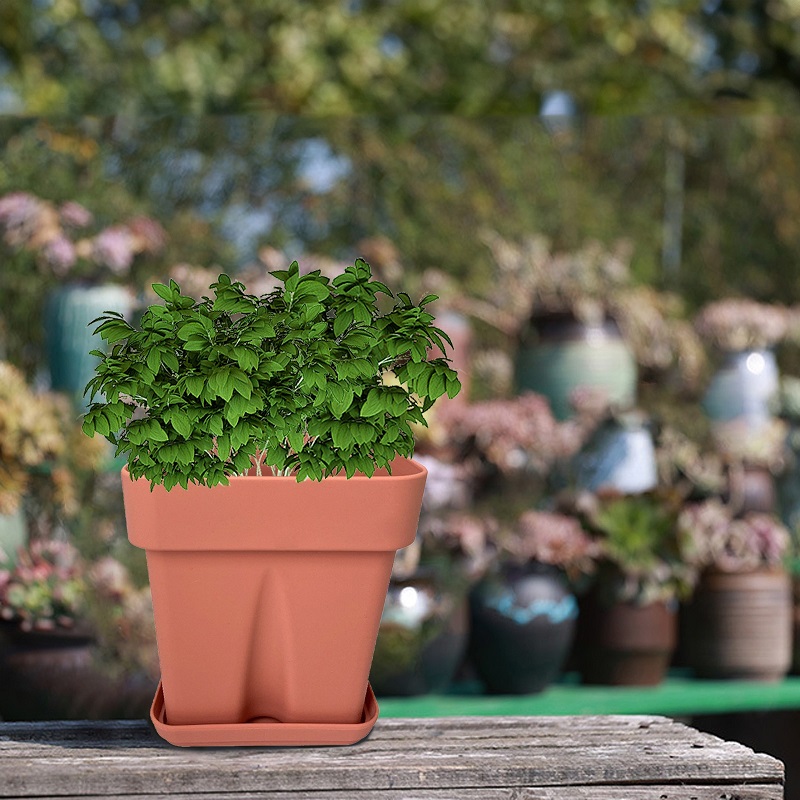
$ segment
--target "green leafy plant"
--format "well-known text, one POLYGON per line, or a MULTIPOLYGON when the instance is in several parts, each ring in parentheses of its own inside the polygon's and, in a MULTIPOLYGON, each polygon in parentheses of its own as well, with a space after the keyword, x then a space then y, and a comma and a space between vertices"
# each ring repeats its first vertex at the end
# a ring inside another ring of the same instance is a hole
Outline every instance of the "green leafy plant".
POLYGON ((394 297, 386 286, 373 279, 369 265, 360 259, 332 281, 317 271, 301 276, 297 263, 272 273, 282 285, 262 297, 246 294, 244 285, 222 274, 212 286, 213 296, 198 301, 182 294, 176 281, 152 287, 165 303, 147 308, 138 331, 112 311, 101 316, 96 331, 111 347, 109 354, 93 351, 101 360, 85 391, 103 395, 86 413, 82 429, 89 435, 101 434, 117 446, 117 454, 127 453, 130 475, 171 489, 175 486, 227 484, 229 477, 268 467, 274 475, 295 475, 298 481, 340 474, 351 477, 358 471, 372 477, 377 468, 388 468, 395 455, 411 456, 414 444, 410 422, 426 423, 423 415, 441 395, 456 396, 461 386, 446 358, 429 359, 429 349, 453 342, 435 325, 427 307, 437 296, 427 295, 416 306, 405 292, 397 295, 393 307, 383 314, 376 299, 379 293, 394 297), (394 373, 400 385, 386 385, 385 374, 394 373))
POLYGON ((623 496, 600 499, 587 515, 586 524, 598 538, 599 549, 597 581, 599 590, 607 602, 630 601, 642 604, 689 596, 699 574, 694 566, 686 563, 677 531, 677 498, 649 493, 635 496, 623 496))

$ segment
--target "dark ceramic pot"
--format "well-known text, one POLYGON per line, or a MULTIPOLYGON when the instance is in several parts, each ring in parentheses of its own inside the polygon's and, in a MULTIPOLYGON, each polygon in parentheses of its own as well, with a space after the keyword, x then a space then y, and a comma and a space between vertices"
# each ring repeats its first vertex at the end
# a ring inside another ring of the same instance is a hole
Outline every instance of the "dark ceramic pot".
POLYGON ((81 718, 86 716, 81 698, 83 694, 91 694, 94 690, 90 635, 64 630, 23 632, 16 624, 3 623, 0 628, 0 718, 7 720, 37 720, 81 718))
POLYGON ((635 402, 638 371, 632 352, 624 340, 616 323, 610 317, 597 324, 591 325, 578 321, 571 313, 555 314, 533 316, 518 345, 515 368, 516 385, 519 391, 534 391, 547 397, 557 418, 562 420, 574 415, 569 401, 573 390, 580 386, 596 387, 604 390, 611 402, 622 407, 632 406, 635 402))
POLYGON ((793 605, 791 581, 785 570, 765 568, 741 573, 708 572, 701 578, 691 602, 684 611, 684 631, 686 660, 699 677, 719 679, 748 679, 766 681, 778 681, 788 672, 792 658, 793 605))
POLYGON ((405 580, 391 579, 379 630, 370 673, 370 682, 377 695, 411 696, 444 690, 451 681, 465 653, 468 635, 466 602, 463 594, 446 586, 434 573, 421 570, 415 575, 405 580))
POLYGON ((523 694, 540 692, 558 677, 572 644, 577 613, 577 602, 567 587, 562 573, 553 567, 532 563, 524 566, 508 564, 483 579, 470 594, 471 632, 469 653, 476 671, 490 693, 505 694, 523 694))
POLYGON ((581 623, 579 660, 582 679, 585 684, 628 686, 652 686, 662 682, 669 667, 677 639, 677 604, 659 602, 643 605, 632 603, 617 603, 609 606, 593 595, 585 599, 581 607, 581 623))

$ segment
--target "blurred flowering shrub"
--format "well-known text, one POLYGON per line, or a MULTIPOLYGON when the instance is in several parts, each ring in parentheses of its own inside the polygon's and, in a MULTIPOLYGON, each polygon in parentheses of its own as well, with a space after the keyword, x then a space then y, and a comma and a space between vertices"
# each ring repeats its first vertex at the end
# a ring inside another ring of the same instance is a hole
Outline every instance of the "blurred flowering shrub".
POLYGON ((18 509, 27 491, 37 490, 40 502, 69 517, 78 511, 77 488, 79 473, 95 470, 105 456, 105 448, 83 435, 68 398, 55 393, 36 393, 29 387, 20 371, 10 364, 0 361, 0 513, 11 513, 18 509))
POLYGON ((71 201, 58 206, 26 192, 13 192, 0 197, 0 229, 4 243, 14 251, 24 250, 34 254, 40 268, 60 278, 121 279, 128 277, 135 257, 141 254, 155 255, 162 251, 166 243, 166 233, 157 221, 145 216, 134 217, 123 223, 113 224, 92 234, 85 230, 94 224, 94 216, 80 204, 71 201))
POLYGON ((85 618, 87 585, 84 566, 75 548, 65 541, 36 541, 28 549, 20 551, 16 566, 10 569, 0 567, 0 619, 17 623, 23 631, 37 630, 50 631, 57 628, 72 629, 79 625, 85 618))

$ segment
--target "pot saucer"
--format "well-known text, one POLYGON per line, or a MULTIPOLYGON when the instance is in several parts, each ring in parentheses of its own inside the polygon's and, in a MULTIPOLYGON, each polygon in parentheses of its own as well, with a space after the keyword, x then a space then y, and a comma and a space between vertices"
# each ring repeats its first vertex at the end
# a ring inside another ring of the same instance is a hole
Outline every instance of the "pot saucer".
POLYGON ((347 745, 356 743, 367 736, 372 729, 378 717, 379 709, 372 687, 368 684, 361 719, 358 723, 285 723, 274 721, 254 721, 243 723, 231 723, 180 725, 172 725, 167 722, 162 685, 160 681, 150 711, 150 718, 158 734, 173 745, 182 746, 280 746, 347 745))

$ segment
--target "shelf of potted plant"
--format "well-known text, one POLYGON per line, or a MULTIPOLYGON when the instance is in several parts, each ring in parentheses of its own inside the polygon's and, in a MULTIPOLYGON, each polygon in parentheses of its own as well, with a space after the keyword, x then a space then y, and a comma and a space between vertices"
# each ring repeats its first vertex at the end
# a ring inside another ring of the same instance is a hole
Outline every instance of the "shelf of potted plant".
POLYGON ((740 516, 715 497, 702 502, 689 504, 680 512, 678 526, 686 562, 702 572, 702 576, 685 614, 685 650, 688 663, 699 676, 714 678, 742 678, 775 682, 787 674, 791 661, 793 609, 790 578, 783 564, 789 548, 789 533, 774 516, 750 511, 740 516))
POLYGON ((785 308, 748 299, 730 298, 707 304, 696 317, 695 326, 701 337, 716 350, 720 360, 719 367, 706 391, 703 403, 706 412, 713 421, 722 422, 740 419, 756 430, 772 416, 771 403, 779 388, 778 368, 773 349, 787 335, 788 319, 785 308))
POLYGON ((382 313, 376 295, 391 293, 360 259, 332 281, 316 271, 301 276, 297 263, 274 273, 282 287, 261 297, 247 294, 243 285, 222 274, 201 302, 182 294, 177 283, 153 286, 165 303, 148 308, 137 331, 116 313, 102 316, 97 331, 112 349, 103 354, 87 391, 104 395, 85 415, 84 431, 106 435, 129 460, 122 477, 130 542, 147 550, 162 679, 150 716, 161 735, 176 744, 344 744, 360 740, 373 726, 378 710, 367 679, 395 551, 414 540, 424 487, 426 470, 410 458, 414 446, 410 422, 425 423, 423 414, 439 396, 458 394, 459 381, 445 359, 428 359, 432 345, 444 351, 446 338, 426 308, 436 297, 427 296, 416 306, 404 292, 382 313), (392 371, 400 383, 386 386, 382 375, 392 371))
POLYGON ((563 667, 573 642, 578 605, 567 579, 591 571, 597 553, 596 545, 585 532, 577 519, 557 513, 529 510, 522 514, 513 529, 499 539, 500 559, 470 594, 471 623, 470 654, 478 674, 489 692, 495 694, 527 694, 540 692, 556 680, 563 667))
POLYGON ((581 493, 571 501, 586 528, 594 535, 598 549, 592 587, 582 600, 578 639, 581 672, 584 682, 617 685, 656 685, 664 679, 677 641, 677 600, 688 595, 696 579, 696 570, 684 562, 675 526, 681 500, 669 492, 656 492, 636 495, 607 494, 602 496, 581 493))

